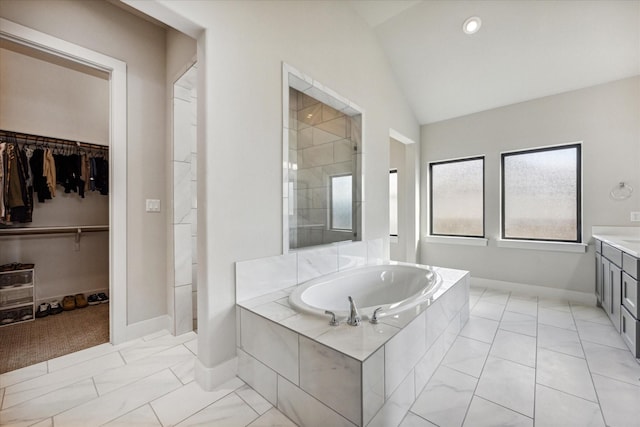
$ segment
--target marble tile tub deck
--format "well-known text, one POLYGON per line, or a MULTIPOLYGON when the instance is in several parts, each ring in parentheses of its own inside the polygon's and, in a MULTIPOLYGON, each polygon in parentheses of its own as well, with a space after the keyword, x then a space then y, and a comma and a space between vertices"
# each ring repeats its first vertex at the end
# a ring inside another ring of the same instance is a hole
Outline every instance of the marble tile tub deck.
MULTIPOLYGON (((397 408, 410 407, 403 420, 383 425, 407 427, 456 426, 474 427, 491 426, 581 427, 588 426, 637 427, 640 402, 640 364, 629 353, 610 342, 613 328, 601 309, 565 301, 554 301, 471 287, 469 303, 471 316, 449 350, 431 372, 421 372, 421 376, 407 377, 398 388, 397 408), (504 310, 500 319, 482 318, 483 310, 474 310, 479 301, 503 305, 504 310), (537 315, 539 310, 553 310, 569 314, 572 322, 562 316, 537 315), (596 333, 586 322, 610 327, 596 333), (403 398, 414 393, 419 397, 413 405, 403 398), (554 380, 554 372, 561 372, 564 381, 554 380), (494 369, 501 363, 506 367, 505 374, 494 369), (523 378, 509 376, 521 371, 526 373, 523 378)), ((165 331, 117 346, 105 344, 0 375, 0 425, 5 426, 138 426, 201 425, 231 427, 296 426, 293 422, 261 395, 236 378, 210 392, 203 391, 192 379, 198 337, 190 333, 175 337, 165 331)), ((312 425, 328 426, 330 418, 318 418, 312 425)), ((279 385, 289 392, 290 383, 282 379, 279 385)), ((304 403, 305 395, 297 397, 304 403)))
POLYGON ((295 422, 302 425, 316 425, 317 420, 326 420, 323 425, 366 426, 398 425, 415 399, 417 390, 421 389, 457 336, 469 315, 469 272, 435 267, 443 283, 430 300, 396 316, 382 317, 376 325, 363 321, 359 327, 348 326, 343 318, 338 326, 329 326, 329 317, 298 313, 288 305, 288 296, 296 287, 284 289, 246 301, 238 302, 238 318, 240 334, 238 341, 238 376, 295 422))

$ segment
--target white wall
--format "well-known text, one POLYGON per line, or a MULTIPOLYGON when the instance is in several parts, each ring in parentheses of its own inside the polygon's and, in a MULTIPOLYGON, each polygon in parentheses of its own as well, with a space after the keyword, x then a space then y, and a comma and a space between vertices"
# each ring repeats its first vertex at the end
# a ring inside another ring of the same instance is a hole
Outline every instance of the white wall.
POLYGON ((146 213, 144 200, 148 198, 163 199, 166 193, 165 170, 166 165, 165 94, 165 30, 118 8, 106 2, 73 0, 57 1, 29 1, 1 0, 0 5, 0 16, 26 26, 122 60, 127 63, 128 166, 128 272, 128 310, 127 323, 131 324, 166 314, 166 227, 167 223, 166 208, 160 213, 146 213))
MULTIPOLYGON (((366 156, 365 185, 366 214, 365 223, 367 240, 383 236, 388 251, 388 203, 389 128, 393 127, 416 141, 420 128, 396 85, 389 67, 373 33, 345 2, 179 2, 161 3, 165 7, 205 28, 206 32, 198 42, 205 55, 199 55, 199 68, 204 74, 203 85, 199 85, 199 115, 198 182, 205 186, 199 194, 198 227, 205 234, 198 250, 201 262, 199 266, 199 357, 204 366, 211 367, 235 357, 235 285, 234 262, 282 254, 282 61, 289 64, 364 108, 364 144, 366 156)), ((147 2, 129 2, 143 11, 147 2)))
POLYGON ((4 40, 0 44, 0 130, 1 129, 105 145, 109 145, 109 87, 107 74, 51 55, 4 40))
POLYGON ((588 243, 591 239, 591 227, 597 225, 638 226, 630 221, 630 211, 640 209, 640 76, 606 84, 517 104, 428 125, 421 127, 422 173, 421 233, 423 237, 428 231, 426 202, 427 198, 427 162, 476 155, 485 154, 485 234, 490 239, 488 247, 464 246, 422 242, 422 263, 469 270, 474 277, 593 293, 594 287, 594 262, 593 245, 583 254, 500 248, 496 247, 496 240, 500 235, 500 152, 549 145, 583 141, 583 240, 588 243), (609 191, 620 181, 628 182, 636 190, 631 198, 625 201, 615 201, 609 198, 609 191))

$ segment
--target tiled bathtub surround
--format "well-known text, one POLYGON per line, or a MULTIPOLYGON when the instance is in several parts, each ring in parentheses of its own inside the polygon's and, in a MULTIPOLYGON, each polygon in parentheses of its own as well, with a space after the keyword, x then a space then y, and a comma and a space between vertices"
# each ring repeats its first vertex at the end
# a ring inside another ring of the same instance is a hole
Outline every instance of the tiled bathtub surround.
POLYGON ((236 302, 241 302, 299 284, 320 276, 349 268, 371 264, 383 263, 384 257, 383 239, 374 239, 369 241, 351 242, 343 242, 314 247, 309 249, 301 249, 284 255, 239 262, 236 263, 236 302))
MULTIPOLYGON (((363 426, 378 426, 397 425, 403 418, 457 336, 469 316, 469 273, 464 271, 436 268, 443 279, 443 285, 432 300, 400 315, 381 319, 377 326, 365 321, 358 327, 347 326, 344 321, 337 327, 329 326, 327 318, 295 312, 288 304, 288 296, 296 287, 290 287, 238 303, 240 332, 238 354, 238 369, 240 377, 295 422, 300 425, 363 426)), ((329 264, 325 259, 322 266, 329 264)))

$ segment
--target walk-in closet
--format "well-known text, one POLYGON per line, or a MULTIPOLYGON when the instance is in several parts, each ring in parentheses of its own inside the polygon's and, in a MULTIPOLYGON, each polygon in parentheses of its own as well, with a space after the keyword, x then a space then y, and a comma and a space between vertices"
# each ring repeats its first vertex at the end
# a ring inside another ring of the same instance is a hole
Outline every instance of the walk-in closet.
POLYGON ((93 68, 3 38, 0 42, 0 216, 0 356, 0 374, 100 344, 109 342, 109 207, 110 203, 109 172, 109 75, 93 68))

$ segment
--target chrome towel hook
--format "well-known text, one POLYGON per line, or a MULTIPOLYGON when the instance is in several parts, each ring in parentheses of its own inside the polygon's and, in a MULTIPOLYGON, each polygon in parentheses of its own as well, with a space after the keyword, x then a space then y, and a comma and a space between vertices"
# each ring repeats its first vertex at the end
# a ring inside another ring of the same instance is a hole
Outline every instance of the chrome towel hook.
POLYGON ((633 188, 625 182, 621 181, 620 183, 613 188, 610 192, 610 197, 615 200, 625 200, 629 198, 633 192, 633 188))

